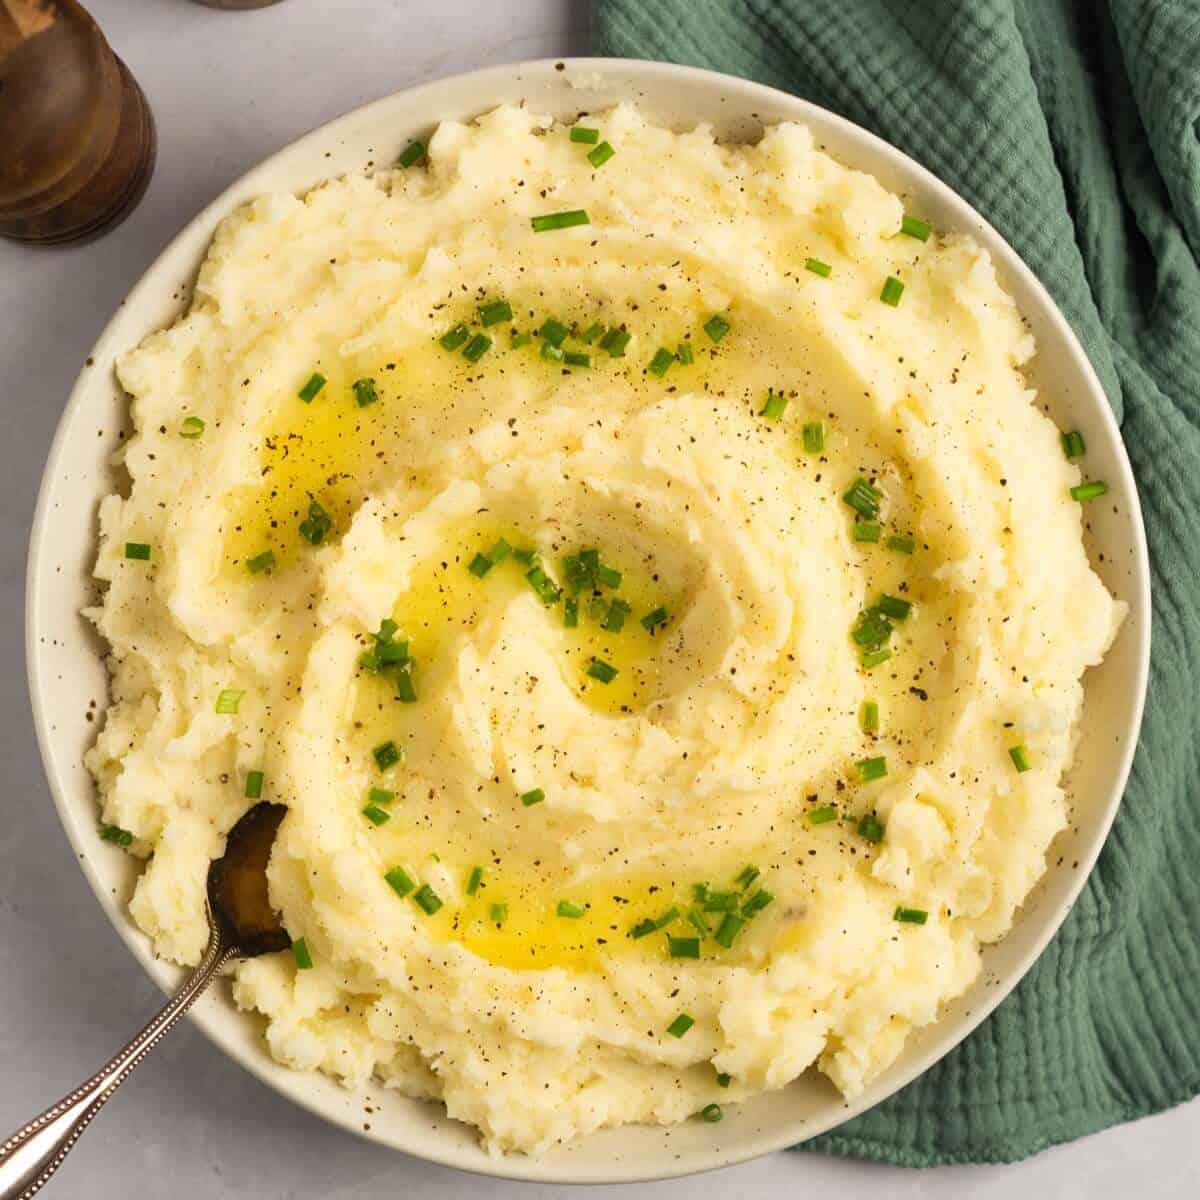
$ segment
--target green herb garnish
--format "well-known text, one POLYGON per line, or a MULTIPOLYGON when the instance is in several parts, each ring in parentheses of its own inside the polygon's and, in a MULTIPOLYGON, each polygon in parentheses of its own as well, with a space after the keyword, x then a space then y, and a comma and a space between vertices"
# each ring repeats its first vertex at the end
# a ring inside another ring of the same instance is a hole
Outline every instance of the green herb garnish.
POLYGON ((590 218, 585 210, 572 210, 562 212, 531 217, 531 225, 534 232, 543 232, 560 230, 572 227, 590 224, 590 218))
POLYGON ((326 378, 318 372, 314 372, 298 392, 298 396, 304 403, 311 403, 324 387, 326 383, 326 378))

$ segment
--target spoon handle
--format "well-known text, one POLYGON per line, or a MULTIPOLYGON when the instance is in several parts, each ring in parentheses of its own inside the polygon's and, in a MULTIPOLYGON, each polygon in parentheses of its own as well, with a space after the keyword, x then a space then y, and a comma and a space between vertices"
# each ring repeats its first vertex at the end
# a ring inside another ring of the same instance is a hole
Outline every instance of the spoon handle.
POLYGON ((204 957, 169 1003, 124 1048, 89 1079, 0 1143, 0 1200, 29 1200, 44 1186, 109 1097, 155 1045, 171 1029, 203 991, 219 968, 234 955, 214 924, 204 957))

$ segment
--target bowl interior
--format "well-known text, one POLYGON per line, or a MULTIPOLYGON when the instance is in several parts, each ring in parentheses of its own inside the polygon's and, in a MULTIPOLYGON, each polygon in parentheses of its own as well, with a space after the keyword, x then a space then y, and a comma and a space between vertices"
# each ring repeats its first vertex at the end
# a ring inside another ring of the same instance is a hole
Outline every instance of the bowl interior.
POLYGON ((1095 376, 1054 304, 1012 250, 962 199, 899 152, 844 120, 786 94, 737 79, 689 68, 633 61, 583 59, 507 66, 443 80, 369 104, 294 143, 243 177, 185 228, 144 276, 102 335, 69 400, 47 465, 31 538, 27 598, 27 649, 31 692, 41 751, 62 822, 103 908, 147 970, 165 989, 176 985, 180 972, 157 961, 125 911, 137 875, 132 859, 98 840, 94 789, 81 761, 96 734, 88 703, 104 708, 107 694, 101 642, 78 611, 97 599, 90 573, 95 551, 97 501, 120 483, 107 461, 129 417, 112 369, 116 356, 180 314, 217 221, 240 203, 267 190, 303 190, 325 178, 395 158, 410 138, 427 134, 442 118, 468 119, 504 101, 525 101, 535 109, 563 117, 630 99, 657 121, 681 129, 708 121, 725 140, 756 139, 764 123, 797 119, 811 126, 819 143, 843 161, 873 173, 939 228, 970 232, 989 249, 1039 342, 1030 375, 1057 424, 1086 431, 1091 469, 1110 483, 1111 496, 1087 509, 1092 562, 1111 591, 1131 606, 1128 618, 1106 661, 1086 678, 1086 712, 1075 766, 1068 779, 1076 819, 1055 845, 1068 867, 1050 868, 1004 941, 986 951, 982 978, 933 1025, 913 1036, 897 1064, 850 1106, 814 1072, 785 1089, 732 1108, 718 1126, 693 1121, 672 1129, 639 1126, 601 1132, 539 1160, 488 1158, 469 1128, 448 1119, 440 1108, 379 1089, 351 1094, 323 1076, 290 1072, 268 1058, 258 1023, 236 1012, 225 987, 194 1010, 194 1019, 223 1049, 273 1087, 328 1119, 361 1134, 365 1103, 375 1108, 367 1137, 424 1158, 497 1175, 561 1182, 644 1180, 727 1165, 813 1136, 882 1100, 943 1055, 988 1014, 1027 970, 1067 913, 1103 843, 1124 786, 1140 722, 1149 646, 1148 566, 1136 491, 1117 429, 1095 376))

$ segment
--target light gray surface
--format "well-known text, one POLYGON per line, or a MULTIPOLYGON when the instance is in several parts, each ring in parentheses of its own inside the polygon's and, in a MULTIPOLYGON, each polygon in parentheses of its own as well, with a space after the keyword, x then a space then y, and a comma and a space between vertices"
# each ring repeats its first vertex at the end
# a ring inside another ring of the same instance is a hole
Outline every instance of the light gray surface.
MULTIPOLYGON (((251 14, 220 13, 180 0, 90 0, 90 7, 147 92, 159 124, 158 170, 142 206, 120 229, 90 247, 38 252, 0 243, 0 379, 4 382, 0 450, 0 583, 6 620, 0 628, 0 743, 8 777, 6 814, 0 828, 0 1136, 90 1073, 155 1009, 160 996, 119 942, 95 903, 57 825, 35 748, 25 685, 21 620, 25 547, 41 468, 70 384, 112 309, 182 223, 247 168, 295 136, 369 99, 430 78, 504 61, 586 52, 587 5, 580 0, 294 0, 251 14)), ((571 1189, 494 1182, 410 1160, 328 1127, 262 1087, 185 1025, 134 1077, 81 1143, 46 1196, 112 1200, 137 1192, 152 1197, 356 1198, 553 1197, 571 1189)), ((1200 1195, 1200 1105, 1192 1104, 1011 1166, 917 1172, 785 1153, 700 1178, 639 1187, 601 1188, 590 1194, 676 1198, 877 1196, 927 1200, 959 1197, 1115 1200, 1140 1193, 1158 1199, 1200 1195)))

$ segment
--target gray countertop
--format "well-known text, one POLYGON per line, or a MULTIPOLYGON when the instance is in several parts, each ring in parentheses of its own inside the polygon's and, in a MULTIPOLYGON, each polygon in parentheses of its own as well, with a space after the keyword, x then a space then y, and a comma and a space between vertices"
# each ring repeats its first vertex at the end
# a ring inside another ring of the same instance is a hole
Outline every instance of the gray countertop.
MULTIPOLYGON (((114 307, 182 224, 246 169, 296 136, 371 98, 429 79, 491 64, 587 51, 588 6, 580 0, 291 0, 257 13, 223 13, 181 0, 88 0, 88 5, 147 92, 158 123, 160 160, 147 196, 126 224, 92 246, 39 252, 0 242, 0 361, 3 385, 0 450, 0 584, 7 620, 0 625, 0 743, 8 776, 0 849, 0 1136, 88 1075, 156 1009, 161 997, 120 942, 95 903, 57 823, 35 746, 25 681, 21 618, 26 544, 39 477, 61 408, 80 365, 114 307)), ((373 1198, 544 1197, 567 1195, 568 1188, 490 1181, 412 1160, 325 1125, 262 1086, 185 1024, 136 1074, 90 1130, 45 1195, 105 1200, 128 1196, 373 1198)), ((1200 1106, 1194 1103, 1010 1166, 911 1171, 785 1152, 692 1180, 597 1190, 589 1194, 670 1197, 804 1196, 809 1200, 848 1195, 924 1198, 1123 1198, 1141 1193, 1159 1200, 1200 1195, 1200 1106)))

